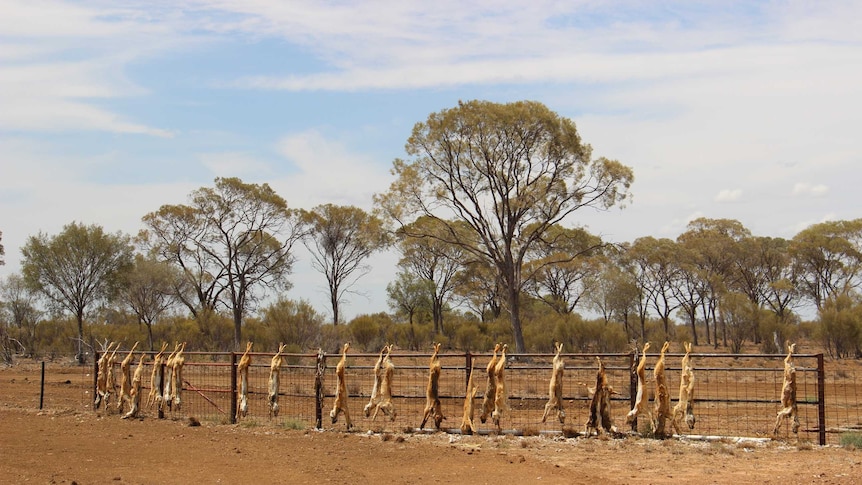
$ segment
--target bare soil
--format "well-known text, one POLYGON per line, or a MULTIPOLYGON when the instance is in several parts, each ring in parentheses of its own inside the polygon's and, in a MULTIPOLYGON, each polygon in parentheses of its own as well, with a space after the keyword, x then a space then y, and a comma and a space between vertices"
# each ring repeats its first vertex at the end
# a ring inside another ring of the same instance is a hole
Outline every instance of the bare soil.
POLYGON ((257 422, 229 426, 205 421, 201 426, 190 426, 187 418, 157 419, 152 411, 137 419, 124 420, 118 415, 92 411, 84 395, 92 379, 79 366, 50 364, 46 375, 43 409, 39 409, 40 367, 33 363, 0 369, 0 483, 372 483, 673 483, 759 483, 788 484, 803 483, 848 484, 862 481, 862 451, 790 441, 754 440, 686 441, 637 438, 571 438, 544 436, 470 436, 389 432, 384 433, 300 430, 257 422))

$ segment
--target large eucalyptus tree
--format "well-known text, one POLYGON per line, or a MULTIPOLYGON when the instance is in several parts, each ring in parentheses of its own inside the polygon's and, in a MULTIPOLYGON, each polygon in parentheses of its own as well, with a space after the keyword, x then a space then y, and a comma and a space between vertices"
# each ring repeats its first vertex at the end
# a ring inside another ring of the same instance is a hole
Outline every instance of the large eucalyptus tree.
MULTIPOLYGON (((520 297, 526 281, 522 274, 528 253, 553 225, 571 221, 574 212, 587 207, 605 209, 626 200, 633 177, 632 169, 618 162, 604 158, 592 159, 591 147, 582 141, 574 122, 555 113, 539 102, 525 101, 502 104, 485 101, 469 101, 430 115, 427 120, 416 124, 406 144, 409 160, 395 160, 392 171, 396 178, 386 193, 375 195, 376 205, 388 219, 403 230, 420 215, 436 219, 451 230, 430 234, 408 231, 408 235, 433 238, 460 247, 473 258, 487 261, 495 268, 505 295, 504 302, 509 313, 516 351, 525 352, 520 316, 520 297), (457 231, 451 221, 465 222, 470 231, 457 231)), ((575 255, 565 255, 546 264, 570 261, 575 255)))

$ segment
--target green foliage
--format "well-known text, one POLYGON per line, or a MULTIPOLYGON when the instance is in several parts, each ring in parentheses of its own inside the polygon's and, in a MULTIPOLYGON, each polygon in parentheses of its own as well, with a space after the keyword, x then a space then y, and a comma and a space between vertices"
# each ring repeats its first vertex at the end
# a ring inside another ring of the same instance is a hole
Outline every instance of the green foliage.
POLYGON ((380 346, 380 341, 381 331, 380 326, 374 316, 370 315, 360 315, 351 320, 348 326, 350 332, 352 345, 359 349, 366 351, 371 351, 380 346))
POLYGON ((859 357, 862 353, 862 304, 859 296, 848 293, 843 293, 826 299, 820 313, 821 325, 819 335, 821 341, 831 356, 836 358, 859 357))
POLYGON ((847 449, 856 450, 862 449, 862 433, 852 432, 845 432, 840 435, 839 442, 840 446, 847 449))
MULTIPOLYGON (((428 233, 416 227, 410 236, 436 238, 445 243, 462 248, 481 263, 497 269, 494 280, 509 303, 511 329, 516 351, 523 352, 525 345, 520 322, 519 303, 527 274, 522 272, 530 249, 541 241, 549 227, 584 207, 608 208, 626 201, 633 178, 633 170, 616 161, 603 158, 593 159, 590 146, 582 142, 574 122, 553 112, 541 103, 528 101, 501 104, 484 101, 468 101, 430 115, 427 120, 416 124, 405 147, 410 160, 395 160, 392 172, 397 177, 386 193, 375 196, 375 203, 380 212, 401 229, 423 215, 449 226, 447 230, 428 233), (437 218, 441 211, 459 215, 456 220, 446 221, 437 218), (482 153, 484 163, 472 163, 477 153, 482 153)), ((572 258, 560 252, 561 262, 572 258)))
POLYGON ((345 342, 350 342, 352 338, 349 326, 341 325, 334 325, 330 323, 321 326, 321 339, 320 348, 329 353, 340 353, 342 346, 345 342))
POLYGON ((720 314, 725 326, 730 343, 730 349, 732 353, 740 353, 744 342, 753 337, 756 326, 755 321, 758 315, 758 309, 743 293, 731 292, 722 297, 720 303, 720 314))
POLYGON ((118 291, 125 275, 132 267, 132 248, 129 237, 121 233, 108 234, 98 225, 86 225, 73 222, 66 225, 59 234, 52 236, 42 233, 29 237, 22 250, 22 273, 28 286, 44 295, 54 307, 76 317, 78 332, 78 343, 77 360, 83 364, 83 350, 84 334, 83 323, 86 312, 98 303, 110 300, 118 291))
POLYGON ((786 352, 786 345, 788 341, 797 341, 800 329, 799 326, 793 323, 793 319, 789 319, 781 320, 774 312, 764 309, 760 309, 757 322, 758 332, 761 337, 760 351, 764 353, 775 353, 780 354, 786 352))
POLYGON ((316 350, 320 343, 321 335, 321 327, 325 318, 314 309, 312 305, 306 300, 295 301, 280 297, 277 301, 264 309, 262 321, 268 332, 268 338, 273 345, 280 343, 294 344, 300 349, 311 351, 316 350))
POLYGON ((616 352, 626 350, 628 346, 628 340, 622 325, 614 322, 605 323, 603 319, 587 320, 578 317, 562 320, 556 323, 553 335, 555 340, 563 343, 566 348, 573 352, 616 352))
POLYGON ((454 346, 458 349, 464 351, 470 350, 473 351, 481 351, 493 347, 492 339, 487 335, 482 332, 479 322, 464 322, 459 325, 455 331, 454 346))

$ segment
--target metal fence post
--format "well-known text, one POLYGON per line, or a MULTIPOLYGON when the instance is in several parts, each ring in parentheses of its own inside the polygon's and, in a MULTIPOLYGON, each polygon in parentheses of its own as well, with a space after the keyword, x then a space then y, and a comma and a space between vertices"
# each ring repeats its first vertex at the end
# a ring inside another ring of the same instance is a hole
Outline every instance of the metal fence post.
POLYGON ((319 349, 316 360, 315 385, 315 429, 322 429, 322 413, 324 392, 323 391, 323 383, 326 364, 326 360, 325 355, 322 349, 319 349))
MULTIPOLYGON (((159 379, 157 391, 159 396, 162 396, 164 393, 164 385, 166 364, 163 362, 159 364, 161 368, 159 372, 159 379)), ((161 397, 156 401, 160 401, 159 402, 157 414, 158 419, 164 419, 164 406, 161 401, 161 397)))
MULTIPOLYGON (((639 356, 639 355, 636 347, 635 350, 629 353, 630 373, 630 403, 629 408, 633 410, 636 402, 638 384, 637 367, 639 363, 639 359, 644 357, 639 356)), ((638 426, 636 414, 632 422, 632 431, 637 432, 638 426)))
POLYGON ((470 387, 470 381, 473 368, 473 360, 471 352, 468 350, 465 354, 465 388, 468 396, 471 391, 470 387))
POLYGON ((822 446, 826 445, 826 427, 825 404, 825 379, 824 356, 821 352, 820 354, 817 354, 817 376, 818 400, 819 444, 822 446))
POLYGON ((231 381, 230 384, 230 409, 229 422, 232 424, 236 424, 237 405, 237 354, 231 351, 230 356, 231 381))
POLYGON ((96 398, 99 392, 98 387, 98 376, 99 368, 98 363, 100 358, 98 350, 94 351, 93 376, 93 387, 94 393, 92 401, 92 407, 95 412, 97 408, 96 402, 101 402, 101 400, 97 401, 96 398))

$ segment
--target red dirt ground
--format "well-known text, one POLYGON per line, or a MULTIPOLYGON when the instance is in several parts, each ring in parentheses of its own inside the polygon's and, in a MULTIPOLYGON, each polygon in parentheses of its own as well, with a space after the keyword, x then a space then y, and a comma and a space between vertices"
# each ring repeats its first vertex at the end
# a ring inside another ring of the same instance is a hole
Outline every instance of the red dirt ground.
POLYGON ((35 363, 0 369, 0 483, 372 483, 602 483, 755 483, 790 484, 803 483, 848 484, 862 481, 862 451, 778 441, 742 442, 693 442, 674 440, 584 438, 447 435, 443 433, 417 434, 290 430, 270 425, 221 425, 208 423, 192 428, 183 420, 157 420, 150 413, 139 419, 123 420, 117 414, 103 415, 91 411, 82 398, 85 375, 78 367, 50 364, 46 376, 44 409, 39 411, 39 367, 35 363))

